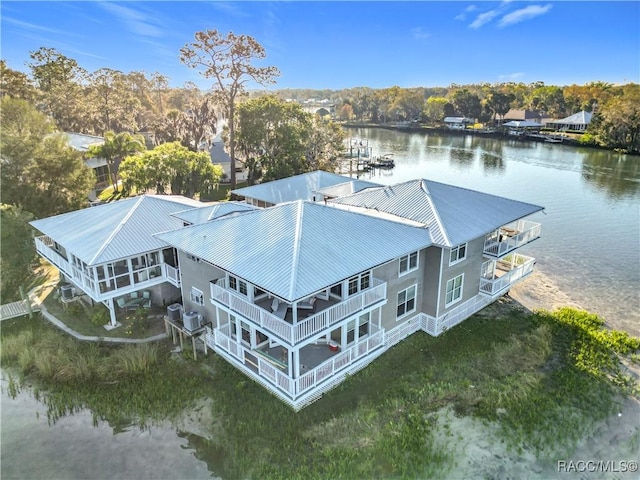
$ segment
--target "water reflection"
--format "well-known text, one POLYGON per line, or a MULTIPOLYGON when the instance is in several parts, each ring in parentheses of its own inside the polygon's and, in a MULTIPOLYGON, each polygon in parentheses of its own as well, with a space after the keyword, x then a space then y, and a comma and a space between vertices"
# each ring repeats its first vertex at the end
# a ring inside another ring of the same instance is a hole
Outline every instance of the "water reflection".
POLYGON ((584 155, 582 167, 582 178, 589 184, 605 192, 613 198, 636 195, 640 190, 640 157, 616 154, 611 152, 596 151, 584 155))
POLYGON ((88 410, 74 407, 66 410, 66 415, 58 415, 53 423, 47 419, 48 406, 36 398, 29 389, 17 391, 13 399, 9 394, 9 387, 6 372, 2 372, 0 402, 1 428, 0 475, 3 480, 72 479, 177 478, 203 479, 212 477, 205 463, 194 457, 194 453, 187 440, 176 432, 175 428, 165 423, 142 428, 117 422, 110 424, 97 418, 88 410))

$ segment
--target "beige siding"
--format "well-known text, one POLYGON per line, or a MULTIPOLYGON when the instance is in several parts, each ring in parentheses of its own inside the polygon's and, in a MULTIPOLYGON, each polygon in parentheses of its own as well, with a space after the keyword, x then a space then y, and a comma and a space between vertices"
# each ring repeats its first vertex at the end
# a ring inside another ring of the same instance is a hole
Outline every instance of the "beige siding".
POLYGON ((438 315, 442 315, 459 304, 479 294, 480 274, 482 264, 485 260, 483 256, 484 237, 468 242, 466 255, 466 259, 449 267, 449 249, 444 249, 443 267, 441 281, 440 302, 438 315), (446 294, 446 285, 448 281, 454 278, 464 272, 462 298, 448 307, 445 306, 446 294))
POLYGON ((422 251, 421 262, 423 257, 424 259, 420 266, 423 273, 423 285, 422 294, 421 311, 427 315, 436 316, 437 311, 438 289, 443 251, 441 247, 432 246, 422 251))

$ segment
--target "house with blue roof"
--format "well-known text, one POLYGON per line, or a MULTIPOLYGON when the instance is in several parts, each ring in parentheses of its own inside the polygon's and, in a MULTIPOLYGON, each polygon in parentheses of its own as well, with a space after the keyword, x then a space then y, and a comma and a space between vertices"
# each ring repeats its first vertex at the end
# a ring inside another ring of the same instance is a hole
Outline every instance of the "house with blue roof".
MULTIPOLYGON (((384 186, 321 172, 312 173, 236 190, 248 203, 234 202, 166 210, 166 216, 179 224, 146 225, 138 235, 128 232, 130 244, 140 242, 141 250, 160 252, 163 263, 171 252, 179 280, 172 285, 180 289, 183 320, 196 314, 203 324, 205 345, 297 411, 315 400, 411 334, 421 330, 435 337, 452 328, 501 296, 533 272, 535 260, 520 250, 540 236, 540 225, 529 218, 543 207, 424 179, 384 186)), ((77 256, 90 268, 124 256, 132 261, 134 253, 124 249, 115 232, 112 241, 104 237, 89 249, 67 240, 67 247, 79 249, 77 256), (107 258, 96 250, 112 252, 107 258)), ((63 238, 59 220, 46 219, 33 225, 52 238, 63 238)), ((136 271, 130 262, 128 274, 134 283, 136 271)), ((101 282, 99 268, 90 277, 101 282)), ((109 267, 102 267, 102 276, 110 274, 109 267)), ((130 217, 134 225, 142 219, 130 217)), ((79 243, 82 232, 74 240, 79 243)))

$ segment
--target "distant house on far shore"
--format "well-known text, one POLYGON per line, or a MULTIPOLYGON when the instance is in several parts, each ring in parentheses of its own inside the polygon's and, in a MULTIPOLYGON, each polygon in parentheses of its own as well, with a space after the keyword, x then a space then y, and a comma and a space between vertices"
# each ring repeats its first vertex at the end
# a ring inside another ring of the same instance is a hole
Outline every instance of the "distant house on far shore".
POLYGON ((504 116, 501 121, 504 123, 512 121, 526 121, 535 122, 541 125, 542 116, 539 111, 532 110, 510 109, 504 116))
POLYGON ((464 117, 445 117, 444 122, 448 129, 453 130, 463 130, 467 128, 467 125, 475 123, 475 120, 470 118, 464 117))
POLYGON ((562 119, 552 120, 546 123, 547 126, 556 130, 571 130, 584 131, 588 128, 593 116, 593 112, 587 112, 583 110, 562 119))

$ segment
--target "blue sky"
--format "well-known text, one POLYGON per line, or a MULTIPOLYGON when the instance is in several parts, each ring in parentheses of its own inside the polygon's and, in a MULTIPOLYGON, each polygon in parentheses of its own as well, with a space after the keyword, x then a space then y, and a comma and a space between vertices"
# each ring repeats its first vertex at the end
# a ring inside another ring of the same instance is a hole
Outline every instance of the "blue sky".
POLYGON ((194 32, 207 29, 251 35, 266 48, 266 64, 276 66, 282 71, 275 88, 319 88, 338 89, 359 86, 382 88, 396 85, 405 87, 512 81, 528 83, 542 81, 549 85, 582 84, 596 80, 614 83, 640 82, 640 2, 574 2, 522 1, 482 2, 337 2, 170 2, 101 2, 63 1, 37 2, 4 0, 0 3, 1 23, 1 56, 12 69, 28 71, 29 52, 44 46, 56 49, 90 71, 105 67, 123 71, 159 72, 169 77, 171 86, 180 86, 191 80, 204 89, 212 84, 179 62, 179 48, 192 41, 194 32))

